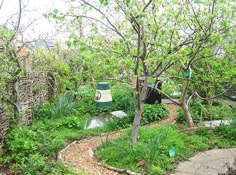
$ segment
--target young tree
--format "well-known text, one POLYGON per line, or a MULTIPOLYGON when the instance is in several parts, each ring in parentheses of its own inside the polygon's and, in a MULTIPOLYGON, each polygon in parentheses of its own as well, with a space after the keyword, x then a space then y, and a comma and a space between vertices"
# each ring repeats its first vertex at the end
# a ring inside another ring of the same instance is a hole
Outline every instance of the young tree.
MULTIPOLYGON (((19 31, 21 19, 22 11, 22 4, 21 0, 18 1, 19 7, 18 19, 15 25, 15 29, 11 30, 3 26, 0 26, 0 43, 1 47, 0 54, 0 61, 1 65, 0 74, 0 83, 1 81, 0 88, 0 93, 1 91, 0 98, 0 108, 3 108, 3 112, 4 111, 10 112, 6 114, 9 114, 13 112, 8 110, 9 106, 14 106, 16 112, 18 110, 15 101, 11 101, 16 99, 10 99, 9 94, 7 91, 7 82, 9 82, 13 84, 16 82, 18 74, 22 71, 21 67, 20 62, 18 58, 18 53, 20 52, 21 48, 16 48, 13 42, 17 35, 19 31)), ((0 11, 4 3, 4 1, 2 1, 0 11)))

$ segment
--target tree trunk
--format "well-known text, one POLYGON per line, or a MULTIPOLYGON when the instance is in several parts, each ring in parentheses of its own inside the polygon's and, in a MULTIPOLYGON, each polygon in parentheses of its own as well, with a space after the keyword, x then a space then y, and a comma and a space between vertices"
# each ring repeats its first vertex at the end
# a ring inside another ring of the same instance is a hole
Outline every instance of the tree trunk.
POLYGON ((181 104, 181 108, 182 106, 183 111, 188 123, 188 126, 191 127, 189 128, 194 127, 194 123, 190 112, 189 109, 189 107, 187 101, 187 93, 189 86, 191 78, 191 70, 189 67, 188 70, 190 70, 190 73, 188 77, 186 77, 186 81, 185 85, 183 89, 183 92, 182 97, 180 102, 181 104))
POLYGON ((144 102, 143 104, 141 101, 142 105, 141 103, 141 108, 138 108, 138 106, 135 113, 135 117, 133 123, 132 129, 131 140, 132 144, 136 144, 137 143, 138 129, 138 128, 140 124, 141 116, 143 109, 144 102))
POLYGON ((147 88, 147 78, 145 75, 144 80, 144 81, 142 85, 142 89, 139 85, 138 87, 137 90, 138 88, 138 93, 137 98, 138 104, 136 109, 135 116, 133 123, 131 136, 131 140, 132 144, 136 144, 137 143, 138 129, 138 128, 140 124, 141 116, 143 110, 145 98, 146 98, 147 88), (141 88, 141 92, 140 93, 140 88, 141 88))
POLYGON ((75 80, 74 85, 74 92, 77 92, 78 90, 78 89, 79 85, 78 87, 79 84, 77 80, 75 80))
POLYGON ((183 102, 181 106, 182 108, 188 123, 189 128, 190 128, 194 127, 194 123, 190 112, 189 109, 189 108, 187 104, 188 103, 183 102))

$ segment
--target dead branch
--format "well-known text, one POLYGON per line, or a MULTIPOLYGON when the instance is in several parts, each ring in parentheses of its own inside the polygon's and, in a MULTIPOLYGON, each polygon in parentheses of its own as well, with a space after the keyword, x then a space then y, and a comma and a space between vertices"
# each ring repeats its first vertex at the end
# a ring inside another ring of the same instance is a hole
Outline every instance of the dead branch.
POLYGON ((142 174, 134 172, 130 170, 122 169, 110 166, 106 164, 98 163, 97 164, 107 169, 112 170, 119 173, 125 173, 129 175, 142 175, 142 174))

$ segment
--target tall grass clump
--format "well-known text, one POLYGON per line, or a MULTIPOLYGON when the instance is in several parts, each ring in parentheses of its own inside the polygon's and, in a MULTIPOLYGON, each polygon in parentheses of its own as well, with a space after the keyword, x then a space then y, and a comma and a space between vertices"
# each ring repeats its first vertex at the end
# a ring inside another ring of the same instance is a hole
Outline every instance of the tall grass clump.
POLYGON ((73 94, 69 93, 65 94, 63 94, 59 96, 52 101, 40 106, 36 107, 34 111, 34 116, 37 118, 54 118, 59 117, 66 116, 70 115, 77 104, 77 102, 73 94))

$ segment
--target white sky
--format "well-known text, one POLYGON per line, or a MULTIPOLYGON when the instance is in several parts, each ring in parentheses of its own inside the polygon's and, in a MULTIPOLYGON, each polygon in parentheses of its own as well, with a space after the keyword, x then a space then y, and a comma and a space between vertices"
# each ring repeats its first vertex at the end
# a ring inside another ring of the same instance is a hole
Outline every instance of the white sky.
MULTIPOLYGON (((68 8, 68 4, 64 1, 66 0, 22 0, 23 5, 24 9, 23 11, 27 11, 22 15, 21 22, 21 26, 26 26, 34 20, 39 18, 40 19, 35 22, 34 21, 34 26, 30 27, 26 32, 25 37, 30 38, 28 37, 35 38, 39 37, 39 35, 44 36, 48 35, 49 37, 53 37, 55 33, 55 26, 42 16, 42 14, 51 11, 49 10, 57 9, 60 11, 66 11, 68 8)), ((8 18, 15 14, 19 12, 19 7, 18 0, 4 0, 3 6, 0 10, 0 24, 4 24, 8 18)), ((2 1, 3 0, 0 0, 0 5, 2 1)))

